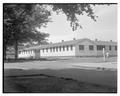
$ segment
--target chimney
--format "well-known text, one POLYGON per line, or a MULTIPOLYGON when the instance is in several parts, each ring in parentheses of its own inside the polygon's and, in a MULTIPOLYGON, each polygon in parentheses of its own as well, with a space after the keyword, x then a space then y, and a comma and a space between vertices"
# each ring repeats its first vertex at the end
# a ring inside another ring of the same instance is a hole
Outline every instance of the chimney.
POLYGON ((98 41, 98 39, 95 39, 95 41, 98 41))
POLYGON ((64 42, 64 40, 61 41, 64 42))
POLYGON ((112 40, 109 41, 112 42, 112 40))
POLYGON ((76 38, 73 38, 73 40, 76 40, 76 38))

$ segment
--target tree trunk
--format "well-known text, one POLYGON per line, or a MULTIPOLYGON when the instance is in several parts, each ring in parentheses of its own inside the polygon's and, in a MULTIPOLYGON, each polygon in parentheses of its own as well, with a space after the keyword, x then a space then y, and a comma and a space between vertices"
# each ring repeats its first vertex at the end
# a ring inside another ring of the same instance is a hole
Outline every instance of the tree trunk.
POLYGON ((4 45, 4 50, 3 48, 4 54, 3 52, 4 58, 5 61, 6 59, 6 51, 7 47, 8 46, 4 45))
POLYGON ((15 40, 15 59, 18 59, 18 42, 19 41, 15 40))

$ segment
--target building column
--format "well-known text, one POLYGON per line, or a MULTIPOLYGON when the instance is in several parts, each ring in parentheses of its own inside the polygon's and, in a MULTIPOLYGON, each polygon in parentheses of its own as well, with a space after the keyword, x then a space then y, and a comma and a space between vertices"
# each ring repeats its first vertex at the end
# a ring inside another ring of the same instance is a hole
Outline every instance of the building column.
POLYGON ((94 45, 94 51, 97 57, 97 45, 94 45))

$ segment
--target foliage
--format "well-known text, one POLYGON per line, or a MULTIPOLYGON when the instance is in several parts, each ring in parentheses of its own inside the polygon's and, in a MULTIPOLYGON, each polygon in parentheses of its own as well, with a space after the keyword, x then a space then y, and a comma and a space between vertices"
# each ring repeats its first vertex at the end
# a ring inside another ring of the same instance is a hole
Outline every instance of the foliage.
POLYGON ((72 28, 74 32, 75 29, 76 31, 78 27, 82 28, 77 17, 80 15, 87 14, 87 16, 96 21, 96 17, 93 11, 92 6, 96 4, 88 4, 84 3, 70 4, 62 3, 64 4, 9 4, 5 3, 3 7, 4 12, 3 17, 4 15, 4 45, 7 46, 15 45, 16 46, 15 49, 17 53, 17 48, 19 44, 24 43, 28 43, 28 42, 32 43, 33 42, 38 42, 36 43, 40 44, 46 41, 46 39, 44 39, 50 35, 45 33, 44 33, 37 30, 37 28, 46 27, 47 23, 51 21, 50 20, 49 16, 51 16, 51 10, 47 10, 46 5, 51 6, 52 6, 52 11, 57 12, 58 14, 61 12, 67 16, 67 20, 70 21, 70 25, 72 28))
MULTIPOLYGON (((5 35, 3 36, 6 36, 6 33, 11 35, 11 40, 14 39, 14 40, 17 39, 19 43, 31 41, 35 40, 36 42, 36 40, 41 41, 39 40, 44 40, 43 36, 44 37, 48 36, 49 35, 41 34, 34 28, 38 27, 41 28, 41 27, 46 25, 49 20, 48 16, 50 15, 50 12, 41 7, 29 4, 30 5, 25 4, 27 5, 19 4, 21 5, 17 4, 19 5, 4 5, 4 29, 5 29, 4 31, 5 35), (38 38, 38 37, 42 37, 42 38, 38 38), (8 30, 8 31, 5 30, 9 29, 8 30), (41 36, 38 36, 39 35, 41 36)), ((6 39, 5 37, 4 39, 6 39)))
POLYGON ((95 16, 92 8, 93 5, 91 4, 79 3, 81 4, 54 4, 53 7, 53 11, 56 11, 58 13, 62 12, 67 16, 67 20, 71 22, 70 24, 73 29, 73 31, 77 29, 78 27, 82 28, 82 26, 81 26, 77 17, 77 16, 82 15, 86 13, 88 17, 89 17, 95 21, 96 21, 96 17, 98 16, 95 16))
POLYGON ((4 44, 5 49, 6 51, 6 46, 13 45, 15 46, 15 51, 16 57, 17 59, 17 53, 18 45, 21 43, 37 41, 40 42, 43 40, 46 40, 44 39, 50 35, 44 33, 44 34, 39 32, 39 31, 36 30, 36 27, 40 28, 44 26, 46 26, 47 22, 51 21, 50 20, 48 17, 50 16, 50 12, 45 9, 45 8, 41 6, 43 5, 29 4, 4 4, 3 8, 4 12, 3 17, 4 15, 4 40, 3 38, 4 44))

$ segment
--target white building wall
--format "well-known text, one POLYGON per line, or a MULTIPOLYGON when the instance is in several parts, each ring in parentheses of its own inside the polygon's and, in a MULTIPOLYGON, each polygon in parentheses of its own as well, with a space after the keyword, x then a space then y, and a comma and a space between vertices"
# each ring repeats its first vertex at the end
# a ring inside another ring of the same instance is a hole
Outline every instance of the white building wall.
POLYGON ((65 45, 65 48, 64 52, 62 47, 61 46, 61 51, 60 51, 58 46, 58 51, 56 53, 56 47, 54 53, 52 48, 52 52, 51 53, 50 48, 48 48, 48 52, 47 53, 45 48, 43 53, 43 50, 41 48, 40 53, 40 55, 44 57, 55 56, 75 56, 75 49, 74 45, 72 50, 71 50, 69 45, 69 50, 65 49, 67 48, 65 45))
MULTIPOLYGON (((49 47, 47 52, 46 53, 46 48, 44 48, 44 53, 42 48, 41 50, 40 48, 40 54, 38 54, 38 57, 40 55, 40 57, 44 57, 57 56, 101 56, 102 54, 102 49, 101 51, 97 50, 97 46, 96 48, 97 45, 96 45, 92 42, 85 40, 87 41, 79 42, 75 45, 73 45, 73 49, 71 51, 71 45, 65 45, 65 47, 64 45, 65 49, 63 52, 63 47, 61 44, 61 52, 58 45, 58 51, 56 51, 56 47, 57 47, 56 45, 54 53, 53 51, 53 46, 52 48, 52 52, 49 47), (85 50, 79 50, 79 45, 84 45, 85 50), (94 46, 94 50, 90 51, 89 49, 89 45, 93 45, 94 46), (68 46, 69 50, 67 50, 67 46, 68 46)), ((32 50, 24 51, 23 51, 19 54, 18 55, 19 58, 36 58, 35 52, 33 48, 32 50)), ((115 46, 112 46, 111 44, 111 50, 109 50, 110 55, 117 55, 117 50, 115 50, 115 46)), ((108 48, 110 46, 107 46, 107 50, 108 48)))
POLYGON ((31 58, 35 56, 34 50, 29 50, 25 51, 21 51, 19 55, 18 53, 18 58, 31 58))

